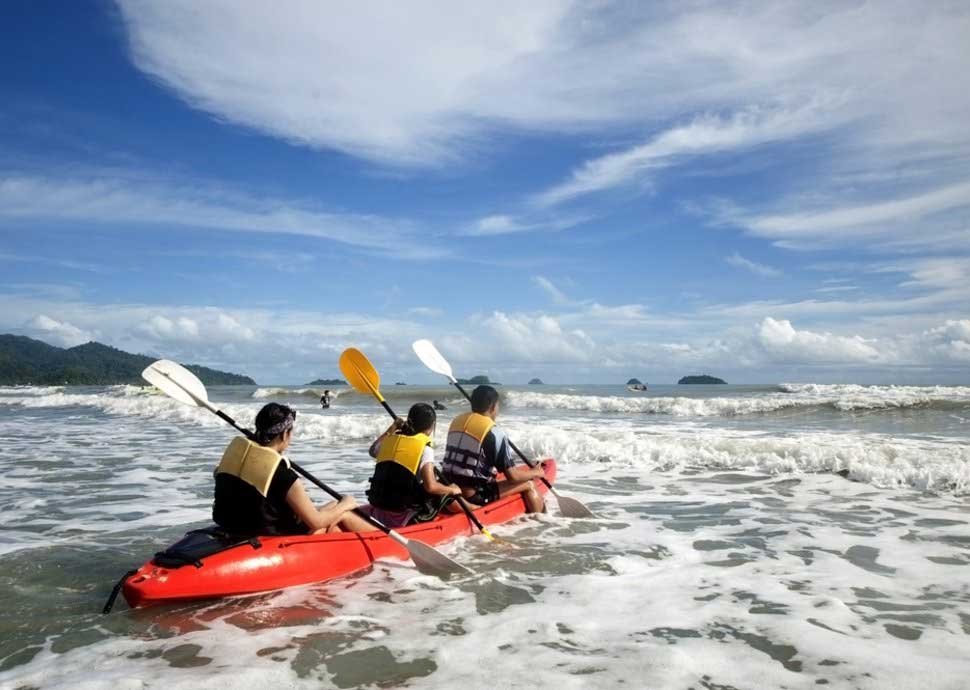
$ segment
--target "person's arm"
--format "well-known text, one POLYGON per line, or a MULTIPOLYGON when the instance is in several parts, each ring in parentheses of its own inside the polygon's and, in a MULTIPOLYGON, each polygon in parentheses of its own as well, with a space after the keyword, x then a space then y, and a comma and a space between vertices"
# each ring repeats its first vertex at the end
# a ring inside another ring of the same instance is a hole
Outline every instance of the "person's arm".
POLYGON ((440 483, 435 476, 434 467, 434 463, 424 463, 419 472, 421 481, 425 492, 432 495, 444 496, 453 495, 460 495, 463 491, 456 485, 448 485, 440 483))
POLYGON ((286 502, 303 524, 307 526, 311 533, 323 532, 328 530, 342 518, 344 514, 354 509, 357 505, 355 499, 350 496, 345 496, 338 502, 332 502, 322 508, 316 508, 306 491, 301 481, 296 481, 291 486, 286 495, 286 502))
POLYGON ((526 464, 516 464, 516 460, 512 455, 508 440, 504 433, 499 438, 491 431, 493 446, 498 446, 495 455, 495 467, 504 472, 507 478, 513 481, 521 482, 539 478, 545 475, 544 471, 538 464, 535 468, 531 468, 526 464))
POLYGON ((370 456, 376 459, 381 442, 388 436, 402 427, 404 422, 400 418, 396 418, 391 424, 371 445, 369 451, 370 456))

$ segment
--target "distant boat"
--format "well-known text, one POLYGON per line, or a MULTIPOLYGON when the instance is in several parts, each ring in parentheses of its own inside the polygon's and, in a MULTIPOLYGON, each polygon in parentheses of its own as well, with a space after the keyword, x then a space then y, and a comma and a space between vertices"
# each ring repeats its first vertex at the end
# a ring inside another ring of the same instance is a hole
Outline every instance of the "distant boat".
POLYGON ((629 385, 628 384, 627 389, 633 392, 644 392, 648 390, 646 384, 640 383, 635 384, 629 385))

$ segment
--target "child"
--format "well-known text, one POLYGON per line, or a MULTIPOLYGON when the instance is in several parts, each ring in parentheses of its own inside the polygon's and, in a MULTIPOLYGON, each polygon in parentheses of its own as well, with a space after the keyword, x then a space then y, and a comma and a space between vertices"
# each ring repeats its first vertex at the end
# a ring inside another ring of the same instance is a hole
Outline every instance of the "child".
POLYGON ((371 505, 370 514, 391 528, 402 527, 409 523, 437 497, 461 495, 460 487, 440 483, 435 476, 434 454, 431 446, 436 422, 436 411, 426 403, 417 403, 410 408, 407 421, 396 420, 370 447, 370 455, 378 461, 367 494, 371 505))

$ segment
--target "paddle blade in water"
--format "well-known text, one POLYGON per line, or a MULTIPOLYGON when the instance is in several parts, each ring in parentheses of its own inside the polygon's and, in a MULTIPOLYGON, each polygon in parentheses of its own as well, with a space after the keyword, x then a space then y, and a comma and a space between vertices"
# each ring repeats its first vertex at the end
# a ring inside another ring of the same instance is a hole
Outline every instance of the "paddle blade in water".
POLYGON ((378 373, 364 354, 355 348, 348 348, 341 355, 339 359, 339 367, 350 385, 359 392, 367 394, 374 394, 379 400, 383 399, 379 392, 380 378, 378 373))
POLYGON ((207 392, 203 383, 191 372, 175 362, 163 359, 155 362, 148 366, 142 373, 142 378, 176 400, 185 404, 196 406, 201 404, 197 401, 208 401, 207 392))
POLYGON ((586 506, 576 499, 564 496, 557 493, 555 494, 561 514, 565 517, 572 518, 588 518, 595 516, 586 506))
POLYGON ((451 574, 472 574, 471 570, 451 559, 430 546, 414 540, 408 540, 407 547, 410 556, 419 571, 425 574, 442 577, 451 574))
POLYGON ((412 347, 415 353, 425 366, 436 373, 443 375, 453 382, 455 381, 451 366, 441 354, 430 340, 423 339, 413 342, 412 347))

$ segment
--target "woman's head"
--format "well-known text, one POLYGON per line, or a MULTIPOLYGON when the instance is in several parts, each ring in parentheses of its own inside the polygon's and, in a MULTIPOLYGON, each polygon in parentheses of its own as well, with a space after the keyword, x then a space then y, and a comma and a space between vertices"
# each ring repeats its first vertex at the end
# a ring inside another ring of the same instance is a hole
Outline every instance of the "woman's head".
POLYGON ((405 435, 413 435, 417 433, 432 434, 436 421, 436 413, 433 407, 426 403, 416 403, 410 408, 407 419, 401 430, 405 435))
POLYGON ((255 441, 261 445, 268 446, 280 442, 284 442, 288 445, 289 438, 295 421, 296 411, 287 406, 272 402, 265 405, 255 417, 255 441))

